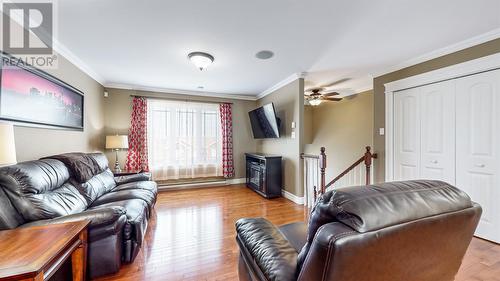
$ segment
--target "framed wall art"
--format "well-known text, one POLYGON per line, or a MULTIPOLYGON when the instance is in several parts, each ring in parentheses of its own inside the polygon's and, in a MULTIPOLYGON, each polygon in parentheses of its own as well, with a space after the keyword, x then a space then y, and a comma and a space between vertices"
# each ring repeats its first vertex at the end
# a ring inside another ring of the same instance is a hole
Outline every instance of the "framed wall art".
POLYGON ((40 127, 49 127, 62 129, 79 130, 83 130, 84 126, 84 94, 79 90, 43 71, 25 64, 21 61, 12 56, 5 53, 1 53, 0 84, 0 120, 12 121, 21 125, 40 127))

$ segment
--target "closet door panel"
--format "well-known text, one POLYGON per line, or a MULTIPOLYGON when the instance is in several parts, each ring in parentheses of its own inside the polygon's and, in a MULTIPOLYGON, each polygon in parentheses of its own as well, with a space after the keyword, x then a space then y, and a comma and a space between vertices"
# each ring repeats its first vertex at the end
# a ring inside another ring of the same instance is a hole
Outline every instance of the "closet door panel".
POLYGON ((394 100, 394 143, 395 147, 394 154, 394 180, 407 180, 420 178, 420 117, 418 89, 410 89, 395 93, 394 100))
POLYGON ((500 116, 498 112, 500 107, 500 69, 457 79, 457 162, 457 186, 469 194, 473 201, 478 202, 483 208, 483 213, 476 234, 477 236, 500 243, 500 177, 500 116))
POLYGON ((442 180, 451 184, 455 184, 455 85, 455 81, 447 81, 420 87, 420 101, 421 130, 421 164, 420 175, 422 179, 429 179, 442 180))

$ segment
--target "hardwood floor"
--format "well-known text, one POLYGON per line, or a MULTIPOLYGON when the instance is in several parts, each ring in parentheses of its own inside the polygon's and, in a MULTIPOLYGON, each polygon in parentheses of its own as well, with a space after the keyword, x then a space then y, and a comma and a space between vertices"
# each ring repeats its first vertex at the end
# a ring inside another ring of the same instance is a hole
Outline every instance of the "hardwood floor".
MULTIPOLYGON (((307 213, 304 208, 283 198, 267 200, 243 186, 233 186, 160 192, 156 208, 156 217, 151 220, 142 250, 132 264, 123 266, 118 274, 97 279, 101 281, 123 280, 238 280, 237 271, 238 248, 235 239, 234 221, 242 217, 265 217, 276 225, 305 220, 307 213)), ((487 281, 500 280, 500 246, 486 241, 474 238, 455 281, 487 281)))

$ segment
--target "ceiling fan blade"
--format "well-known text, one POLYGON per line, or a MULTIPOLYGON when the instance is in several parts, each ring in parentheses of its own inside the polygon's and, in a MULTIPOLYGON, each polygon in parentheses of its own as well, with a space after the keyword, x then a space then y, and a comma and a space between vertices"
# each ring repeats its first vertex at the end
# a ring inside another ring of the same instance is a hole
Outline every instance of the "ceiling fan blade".
POLYGON ((328 84, 322 85, 323 89, 324 88, 332 87, 332 86, 346 82, 352 79, 353 78, 344 78, 339 80, 338 80, 328 84))
POLYGON ((340 101, 343 99, 341 98, 337 98, 326 97, 322 98, 322 100, 331 101, 340 101))
POLYGON ((335 96, 339 95, 339 93, 334 91, 335 92, 323 93, 321 94, 324 96, 335 96))
POLYGON ((315 92, 319 92, 325 89, 321 87, 313 87, 311 88, 305 89, 304 92, 313 92, 317 91, 315 92))

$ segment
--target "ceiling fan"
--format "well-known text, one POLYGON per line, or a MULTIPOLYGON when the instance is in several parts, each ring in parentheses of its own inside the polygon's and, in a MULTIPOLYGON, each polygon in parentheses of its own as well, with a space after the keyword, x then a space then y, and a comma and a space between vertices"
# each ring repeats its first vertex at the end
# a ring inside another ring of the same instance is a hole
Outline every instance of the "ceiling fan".
POLYGON ((333 97, 339 95, 339 93, 335 91, 327 91, 326 87, 327 88, 344 82, 350 80, 350 78, 346 78, 342 79, 320 87, 311 88, 306 90, 304 98, 307 103, 313 106, 321 105, 320 104, 324 101, 341 101, 342 99, 343 98, 333 97))
POLYGON ((343 99, 341 98, 332 97, 340 94, 337 92, 332 92, 324 93, 324 88, 314 88, 312 89, 311 89, 305 93, 305 99, 310 105, 315 106, 319 105, 320 104, 324 101, 340 101, 343 99))

